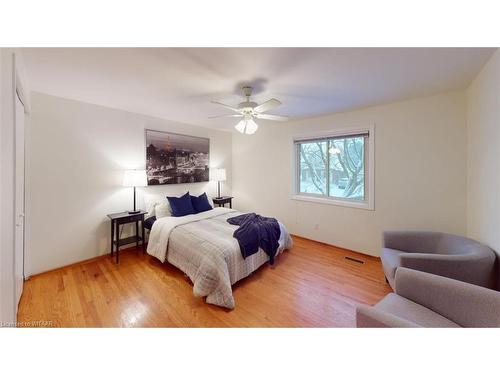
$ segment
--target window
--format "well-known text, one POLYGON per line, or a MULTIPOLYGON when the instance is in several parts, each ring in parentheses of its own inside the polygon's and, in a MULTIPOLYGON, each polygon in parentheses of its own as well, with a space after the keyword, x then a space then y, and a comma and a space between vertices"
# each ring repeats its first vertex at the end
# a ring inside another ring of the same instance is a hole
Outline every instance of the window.
POLYGON ((293 142, 294 158, 294 198, 369 209, 373 209, 373 147, 374 127, 371 128, 330 132, 312 136, 296 137, 293 142))

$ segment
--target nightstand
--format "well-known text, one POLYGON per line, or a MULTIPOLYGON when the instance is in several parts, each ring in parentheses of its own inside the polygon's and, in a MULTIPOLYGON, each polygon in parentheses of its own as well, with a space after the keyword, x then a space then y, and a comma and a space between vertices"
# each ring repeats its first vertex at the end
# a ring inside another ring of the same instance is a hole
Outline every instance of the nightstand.
POLYGON ((139 247, 139 242, 142 242, 142 246, 143 254, 145 251, 145 236, 144 219, 145 211, 139 211, 138 213, 130 214, 126 212, 115 213, 106 215, 111 219, 111 256, 113 256, 114 251, 114 247, 116 244, 116 263, 119 263, 119 247, 136 242, 136 247, 139 247), (135 223, 135 235, 127 238, 120 239, 120 226, 129 223, 135 223), (141 234, 139 234, 139 222, 141 227, 141 234))
POLYGON ((232 208, 232 201, 233 197, 231 196, 221 196, 223 197, 213 198, 213 200, 214 204, 219 206, 220 207, 224 207, 226 203, 229 203, 229 207, 232 208))

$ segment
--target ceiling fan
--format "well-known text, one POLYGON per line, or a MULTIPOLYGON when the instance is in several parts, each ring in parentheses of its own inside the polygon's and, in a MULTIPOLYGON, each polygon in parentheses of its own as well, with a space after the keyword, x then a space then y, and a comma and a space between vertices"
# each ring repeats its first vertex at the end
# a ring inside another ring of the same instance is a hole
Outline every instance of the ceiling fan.
POLYGON ((258 128, 258 126, 253 119, 262 119, 276 121, 285 121, 289 119, 284 116, 273 115, 264 113, 281 105, 280 101, 276 99, 271 99, 261 104, 258 104, 250 100, 253 89, 249 86, 244 86, 241 91, 246 98, 246 101, 239 103, 236 108, 213 100, 212 103, 221 105, 237 113, 238 114, 232 114, 210 117, 211 118, 224 118, 228 117, 243 118, 235 126, 236 130, 243 134, 252 134, 256 132, 258 128))

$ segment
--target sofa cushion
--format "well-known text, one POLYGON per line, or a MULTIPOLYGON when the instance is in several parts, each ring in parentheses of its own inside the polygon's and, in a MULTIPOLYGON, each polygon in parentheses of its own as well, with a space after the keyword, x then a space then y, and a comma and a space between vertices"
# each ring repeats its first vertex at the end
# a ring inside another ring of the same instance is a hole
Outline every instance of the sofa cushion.
POLYGON ((400 296, 394 293, 390 293, 374 306, 375 308, 415 323, 420 326, 425 327, 433 327, 456 328, 460 326, 454 322, 419 304, 400 296))
POLYGON ((385 274, 392 288, 394 289, 394 281, 396 269, 400 266, 400 254, 404 254, 405 252, 397 250, 386 248, 382 248, 381 253, 381 259, 384 271, 385 274))

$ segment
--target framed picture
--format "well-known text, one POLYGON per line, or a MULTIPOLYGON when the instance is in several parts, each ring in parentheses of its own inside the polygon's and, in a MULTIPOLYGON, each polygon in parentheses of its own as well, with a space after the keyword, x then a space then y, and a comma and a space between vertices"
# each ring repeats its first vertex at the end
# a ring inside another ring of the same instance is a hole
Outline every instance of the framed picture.
POLYGON ((146 129, 145 133, 146 147, 146 166, 148 185, 159 185, 202 182, 209 181, 209 153, 210 139, 146 129))

